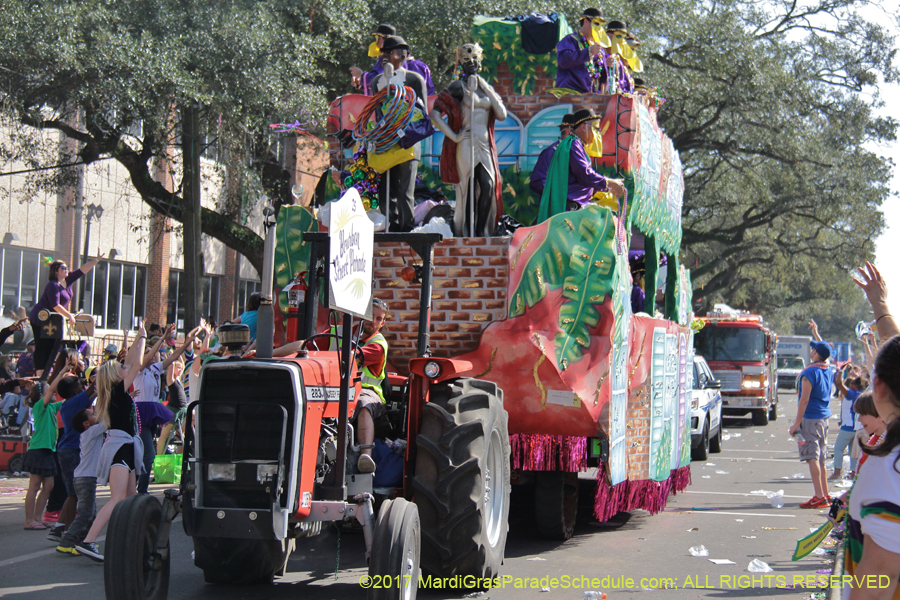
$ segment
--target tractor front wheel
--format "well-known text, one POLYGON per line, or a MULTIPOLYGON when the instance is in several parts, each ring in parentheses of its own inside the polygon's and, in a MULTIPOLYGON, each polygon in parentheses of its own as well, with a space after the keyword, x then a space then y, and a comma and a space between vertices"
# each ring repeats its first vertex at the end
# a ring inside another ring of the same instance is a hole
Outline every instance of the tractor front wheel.
POLYGON ((430 401, 423 405, 421 428, 417 438, 417 460, 413 486, 422 528, 422 568, 439 577, 472 576, 479 578, 496 578, 503 560, 508 530, 510 487, 510 448, 507 424, 509 416, 503 407, 502 392, 493 382, 462 378, 431 386, 430 401))
POLYGON ((401 498, 383 502, 375 526, 369 570, 370 585, 367 595, 367 600, 415 600, 418 586, 421 542, 421 531, 417 506, 401 498))
POLYGON ((158 534, 163 517, 162 505, 154 496, 134 495, 116 504, 109 522, 104 561, 104 575, 106 600, 165 600, 167 596, 170 570, 170 557, 168 540, 159 548, 158 534))

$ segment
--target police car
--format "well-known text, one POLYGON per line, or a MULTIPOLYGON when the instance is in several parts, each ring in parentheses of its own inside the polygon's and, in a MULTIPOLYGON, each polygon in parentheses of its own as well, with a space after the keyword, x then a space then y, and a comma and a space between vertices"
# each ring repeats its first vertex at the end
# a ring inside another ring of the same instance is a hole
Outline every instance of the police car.
POLYGON ((698 355, 694 357, 693 389, 691 393, 691 432, 692 460, 706 460, 710 452, 717 453, 722 451, 722 399, 720 391, 721 382, 715 378, 703 357, 698 355))

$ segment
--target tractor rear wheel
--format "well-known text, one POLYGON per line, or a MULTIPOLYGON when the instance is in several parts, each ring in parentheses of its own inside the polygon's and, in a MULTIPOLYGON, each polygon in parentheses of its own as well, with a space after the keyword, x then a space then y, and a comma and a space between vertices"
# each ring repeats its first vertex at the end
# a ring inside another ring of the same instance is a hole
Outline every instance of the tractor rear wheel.
POLYGON ((379 512, 374 532, 369 570, 370 582, 378 583, 368 589, 367 600, 415 600, 417 593, 419 575, 421 540, 420 522, 417 507, 403 498, 397 498, 383 503, 379 512))
POLYGON ((417 459, 413 487, 421 521, 422 537, 422 568, 439 577, 472 576, 479 578, 497 577, 503 560, 508 529, 510 487, 510 449, 507 424, 509 414, 503 409, 502 392, 493 382, 462 378, 431 386, 430 402, 424 404, 420 431, 417 437, 417 459))
POLYGON ((203 570, 205 582, 213 584, 238 585, 251 584, 271 584, 275 576, 283 570, 288 554, 285 544, 278 540, 266 540, 194 537, 195 565, 203 570))
POLYGON ((534 505, 537 531, 541 537, 554 540, 566 540, 572 537, 576 523, 578 499, 578 473, 543 471, 534 472, 535 478, 535 501, 534 505))
POLYGON ((104 576, 106 599, 111 600, 163 600, 167 598, 170 570, 170 557, 167 539, 165 552, 157 553, 157 535, 163 516, 161 503, 153 496, 133 495, 117 504, 110 518, 104 560, 104 576))

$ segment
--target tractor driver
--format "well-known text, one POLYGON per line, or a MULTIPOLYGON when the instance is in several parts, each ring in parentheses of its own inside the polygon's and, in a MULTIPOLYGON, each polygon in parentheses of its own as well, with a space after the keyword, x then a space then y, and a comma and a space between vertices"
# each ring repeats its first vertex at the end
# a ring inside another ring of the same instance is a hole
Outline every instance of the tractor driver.
POLYGON ((357 466, 360 473, 370 473, 375 471, 376 466, 372 456, 372 450, 374 446, 375 422, 385 411, 385 400, 382 389, 382 383, 386 374, 388 344, 380 330, 384 325, 387 313, 387 306, 381 299, 372 299, 372 321, 363 321, 358 358, 358 366, 362 370, 361 389, 351 422, 356 424, 358 441, 361 451, 357 466))

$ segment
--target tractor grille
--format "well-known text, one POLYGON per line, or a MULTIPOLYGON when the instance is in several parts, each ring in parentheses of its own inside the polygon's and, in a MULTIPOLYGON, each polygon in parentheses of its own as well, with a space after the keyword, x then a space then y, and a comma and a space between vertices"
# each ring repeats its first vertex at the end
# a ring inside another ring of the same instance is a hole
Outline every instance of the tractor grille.
MULTIPOLYGON (((256 478, 256 465, 283 460, 285 474, 289 471, 292 452, 296 400, 291 372, 283 368, 255 368, 251 365, 216 365, 203 371, 198 421, 198 458, 200 463, 197 477, 202 483, 202 507, 210 508, 271 509, 274 490, 266 491, 267 485, 259 483, 256 478), (207 479, 206 465, 214 463, 236 463, 236 481, 211 481, 207 479)), ((280 502, 283 507, 290 504, 285 485, 280 502)))
POLYGON ((722 392, 731 391, 741 391, 741 371, 736 371, 714 370, 713 374, 715 378, 720 380, 722 385, 721 390, 722 392))
POLYGON ((280 456, 284 415, 280 406, 268 404, 264 405, 255 405, 251 403, 213 403, 202 407, 200 422, 200 435, 203 458, 208 461, 278 460, 280 456))

